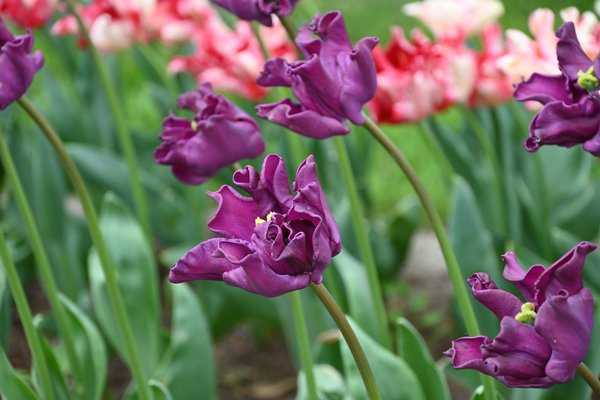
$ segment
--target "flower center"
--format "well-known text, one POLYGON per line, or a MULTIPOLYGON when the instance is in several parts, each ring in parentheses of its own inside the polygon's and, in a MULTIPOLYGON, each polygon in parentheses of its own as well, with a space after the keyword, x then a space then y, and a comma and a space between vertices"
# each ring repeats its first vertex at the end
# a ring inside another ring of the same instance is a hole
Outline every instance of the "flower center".
POLYGON ((198 129, 198 123, 194 120, 192 120, 191 123, 191 128, 194 132, 195 131, 198 129))
POLYGON ((599 86, 599 81, 595 74, 594 67, 590 65, 590 68, 585 72, 581 70, 578 72, 578 76, 577 83, 580 87, 588 91, 588 92, 592 92, 599 86))
POLYGON ((266 220, 259 217, 258 216, 255 220, 255 226, 258 226, 266 222, 270 222, 273 217, 275 214, 275 212, 271 212, 266 216, 266 220))
POLYGON ((521 307, 521 312, 518 313, 515 317, 516 320, 523 323, 533 323, 533 321, 535 321, 536 316, 536 312, 534 311, 535 307, 533 303, 529 302, 525 302, 521 307))

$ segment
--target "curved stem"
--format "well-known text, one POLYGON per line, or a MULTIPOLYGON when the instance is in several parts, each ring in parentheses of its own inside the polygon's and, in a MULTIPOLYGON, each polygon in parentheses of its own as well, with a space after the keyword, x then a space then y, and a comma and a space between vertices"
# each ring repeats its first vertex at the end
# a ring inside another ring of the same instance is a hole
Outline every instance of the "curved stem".
MULTIPOLYGON (((447 235, 441 218, 432 200, 420 179, 408 161, 402 153, 373 120, 365 114, 366 121, 364 126, 371 134, 386 150, 402 170, 414 189, 422 205, 436 235, 446 263, 448 272, 469 335, 472 336, 478 336, 480 331, 474 311, 473 307, 467 294, 467 290, 455 255, 447 235)), ((495 387, 494 381, 489 377, 482 375, 483 383, 485 387, 486 399, 494 399, 495 387)))
POLYGON ((590 387, 596 396, 600 398, 600 382, 595 374, 591 371, 587 365, 582 362, 577 368, 577 371, 580 375, 590 387))
POLYGON ((300 58, 304 54, 297 44, 295 40, 295 39, 297 35, 297 30, 293 22, 287 17, 282 16, 278 16, 290 40, 298 53, 298 54, 300 58))
POLYGON ((21 107, 26 111, 38 126, 49 141, 55 152, 63 164, 70 181, 82 204, 87 221, 87 225, 93 242, 97 252, 106 281, 108 296, 120 330, 123 337, 125 351, 127 356, 127 360, 137 387, 140 398, 144 400, 151 400, 152 396, 143 373, 138 352, 136 348, 133 335, 120 290, 118 286, 116 268, 113 262, 101 232, 96 211, 86 186, 75 164, 67 152, 61 140, 49 124, 27 99, 23 97, 17 101, 21 107))
POLYGON ((340 164, 340 167, 351 209, 351 217, 355 235, 367 274, 369 286, 372 295, 375 308, 375 313, 378 324, 378 329, 381 342, 385 347, 390 348, 391 344, 391 340, 389 332, 385 307, 374 254, 369 238, 367 228, 364 219, 365 214, 359 196, 358 191, 348 153, 343 137, 337 136, 333 138, 340 164))
POLYGON ((132 139, 126 127, 125 120, 113 85, 110 79, 108 72, 99 55, 90 36, 87 28, 76 10, 73 0, 66 0, 70 12, 77 21, 79 29, 81 33, 86 41, 104 88, 113 119, 118 140, 130 174, 130 182, 137 215, 141 226, 148 239, 151 234, 151 230, 147 203, 143 187, 141 182, 137 158, 132 139))
MULTIPOLYGON (((37 227, 30 207, 10 153, 4 138, 0 134, 0 158, 9 182, 16 203, 19 209, 26 227, 28 238, 37 263, 38 271, 40 280, 44 288, 57 324, 58 331, 63 340, 67 355, 68 362, 77 385, 81 385, 83 381, 81 374, 82 370, 79 364, 74 345, 75 344, 66 311, 59 299, 59 292, 47 254, 42 243, 41 236, 37 227)), ((86 389, 81 386, 77 386, 76 392, 86 389)))
POLYGON ((5 269, 6 275, 15 304, 20 317, 27 341, 31 350, 34 365, 39 377, 42 397, 50 400, 55 399, 48 367, 44 355, 40 338, 32 322, 32 314, 27 302, 27 300, 16 269, 11 259, 9 250, 4 236, 4 232, 0 229, 0 258, 5 269))
POLYGON ((340 330, 352 354, 360 373, 366 388, 368 396, 370 400, 382 400, 372 371, 365 354, 355 334, 343 313, 327 289, 321 284, 316 284, 312 282, 309 284, 328 311, 340 330))
POLYGON ((304 373, 306 381, 308 396, 309 400, 318 400, 318 395, 314 369, 313 360, 307 326, 305 320, 306 319, 301 297, 299 292, 295 291, 290 293, 290 295, 292 306, 292 314, 295 328, 295 332, 297 336, 298 348, 301 361, 302 369, 304 373))

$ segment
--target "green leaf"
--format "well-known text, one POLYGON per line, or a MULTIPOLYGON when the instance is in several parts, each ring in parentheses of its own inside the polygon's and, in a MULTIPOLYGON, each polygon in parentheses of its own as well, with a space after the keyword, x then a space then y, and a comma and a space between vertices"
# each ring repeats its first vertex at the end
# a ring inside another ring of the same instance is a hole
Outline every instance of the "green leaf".
MULTIPOLYGON (((111 193, 104 198, 100 220, 101 230, 118 273, 118 283, 133 332, 134 340, 140 355, 142 367, 146 376, 150 376, 158 364, 160 351, 159 346, 159 302, 155 261, 150 246, 137 222, 121 202, 111 193)), ((90 253, 89 268, 90 290, 95 313, 100 326, 110 342, 123 360, 127 359, 118 325, 114 316, 108 295, 105 278, 95 250, 90 253)))
MULTIPOLYGON (((500 284, 500 276, 496 260, 500 260, 500 257, 496 256, 490 233, 484 224, 473 194, 466 181, 461 178, 456 178, 452 196, 449 220, 449 231, 450 239, 465 282, 473 273, 485 272, 498 284, 500 284)), ((475 301, 471 300, 483 333, 487 335, 495 335, 499 325, 496 317, 486 308, 475 301)))
MULTIPOLYGON (((376 380, 382 399, 389 400, 426 400, 420 383, 412 369, 403 360, 387 350, 366 334, 352 319, 348 319, 366 355, 376 380)), ((340 343, 346 378, 351 397, 356 400, 366 399, 367 395, 364 385, 349 348, 343 339, 340 343)))
MULTIPOLYGON (((61 369, 55 353, 53 349, 42 335, 42 322, 43 318, 40 314, 34 317, 33 321, 41 341, 42 349, 47 364, 54 393, 54 397, 57 399, 61 399, 68 400, 72 398, 71 394, 68 389, 66 384, 66 380, 61 369)), ((36 373, 34 371, 32 374, 37 387, 36 373)))
POLYGON ((0 346, 0 393, 5 400, 36 400, 37 398, 33 391, 12 367, 3 350, 0 346))
MULTIPOLYGON (((330 365, 324 364, 314 365, 315 376, 317 387, 318 397, 322 400, 352 400, 348 392, 346 385, 342 376, 335 368, 330 365)), ((306 384, 306 380, 303 372, 301 370, 298 375, 298 389, 296 397, 296 400, 309 400, 306 384)))
POLYGON ((148 383, 150 388, 153 395, 153 400, 172 400, 174 399, 169 390, 162 382, 152 379, 148 383))
MULTIPOLYGON (((470 400, 485 400, 485 388, 482 386, 478 386, 472 394, 470 400)), ((504 400, 504 398, 500 393, 496 392, 496 399, 499 400, 504 400)))
POLYGON ((83 399, 97 400, 101 399, 104 391, 107 377, 107 370, 108 364, 106 348, 104 341, 98 329, 89 317, 80 310, 77 305, 64 296, 60 294, 60 299, 68 312, 71 320, 70 326, 73 331, 74 345, 80 365, 84 367, 83 372, 82 393, 78 393, 78 398, 83 399))
POLYGON ((415 327, 407 320, 403 318, 399 318, 396 323, 397 325, 399 354, 414 371, 422 386, 426 399, 434 399, 439 400, 450 399, 450 394, 447 382, 442 371, 437 366, 427 347, 425 342, 415 327))
POLYGON ((370 290, 368 290, 368 280, 364 265, 346 251, 343 251, 333 259, 333 263, 343 282, 346 292, 346 297, 348 302, 349 312, 353 319, 372 337, 377 337, 378 332, 377 328, 378 324, 376 318, 375 308, 370 290))
POLYGON ((205 316, 200 303, 193 291, 185 284, 169 285, 172 295, 173 307, 171 337, 171 341, 156 373, 155 377, 167 386, 174 399, 200 399, 207 400, 216 399, 216 375, 211 335, 205 316))

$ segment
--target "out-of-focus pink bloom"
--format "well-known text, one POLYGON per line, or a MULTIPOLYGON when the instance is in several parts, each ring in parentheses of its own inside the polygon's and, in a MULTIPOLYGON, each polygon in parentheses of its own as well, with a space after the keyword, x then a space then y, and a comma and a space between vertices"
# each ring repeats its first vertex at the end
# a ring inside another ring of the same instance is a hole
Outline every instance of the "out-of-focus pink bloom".
MULTIPOLYGON (((556 45, 558 40, 555 34, 555 17, 553 11, 546 9, 537 9, 529 16, 529 29, 534 38, 532 39, 524 32, 510 29, 506 31, 506 40, 507 54, 498 60, 498 65, 509 77, 512 83, 517 83, 530 77, 533 72, 549 75, 555 75, 560 73, 556 57, 556 45)), ((600 25, 596 16, 590 12, 580 13, 574 6, 561 11, 560 15, 564 22, 573 22, 583 50, 590 58, 594 58, 600 50, 600 25)))
MULTIPOLYGON (((235 26, 235 30, 230 29, 216 14, 206 20, 204 26, 196 29, 193 39, 195 47, 195 54, 188 56, 178 56, 173 58, 168 65, 168 70, 171 74, 186 72, 193 74, 198 82, 206 81, 211 83, 216 90, 230 92, 252 100, 258 100, 266 94, 266 89, 257 84, 256 80, 265 62, 258 43, 254 36, 249 23, 245 21, 238 21, 235 26)), ((281 57, 287 59, 293 59, 295 55, 295 50, 289 42, 285 31, 279 23, 270 28, 262 26, 260 31, 269 52, 273 57, 281 57)))
POLYGON ((416 17, 431 29, 437 37, 452 35, 470 36, 481 31, 488 25, 493 23, 503 14, 504 10, 502 3, 497 0, 426 0, 406 4, 403 8, 404 13, 410 16, 416 17))
POLYGON ((513 87, 508 76, 498 65, 498 60, 506 54, 502 37, 502 30, 499 24, 493 24, 487 26, 482 33, 482 38, 483 50, 476 55, 477 59, 477 75, 475 79, 473 91, 469 99, 469 105, 473 107, 480 106, 491 106, 503 103, 512 99, 513 91, 513 87))
POLYGON ((51 18, 58 2, 58 0, 0 0, 0 16, 4 17, 9 20, 13 21, 25 28, 34 28, 42 26, 51 18))
POLYGON ((395 123, 419 121, 458 102, 466 102, 472 90, 475 73, 475 59, 473 53, 465 47, 464 40, 456 38, 447 38, 432 42, 421 31, 414 30, 409 41, 399 27, 393 27, 391 40, 386 49, 375 48, 373 56, 377 70, 378 88, 375 97, 369 104, 378 121, 395 123))

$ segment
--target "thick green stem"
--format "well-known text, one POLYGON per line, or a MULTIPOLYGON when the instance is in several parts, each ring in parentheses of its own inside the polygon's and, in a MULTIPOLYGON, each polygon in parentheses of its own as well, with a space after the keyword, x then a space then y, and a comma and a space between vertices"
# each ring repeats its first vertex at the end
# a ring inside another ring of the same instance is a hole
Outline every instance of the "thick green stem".
POLYGON ((137 158, 132 139, 128 131, 126 126, 122 108, 119 103, 116 93, 108 72, 100 57, 98 52, 91 39, 87 28, 77 12, 73 0, 66 0, 70 12, 77 21, 80 32, 86 41, 101 80, 102 85, 105 91, 108 102, 111 112, 118 140, 130 174, 130 182, 137 215, 141 226, 147 237, 150 238, 151 232, 150 222, 146 198, 143 186, 141 182, 137 158))
POLYGON ((582 362, 577 368, 577 371, 580 375, 590 387, 594 393, 596 397, 600 398, 600 382, 598 378, 587 366, 587 365, 582 362))
MULTIPOLYGON (((29 241, 37 263, 38 271, 40 280, 44 288, 57 324, 58 332, 62 339, 65 347, 69 364, 77 385, 81 385, 83 382, 82 373, 76 353, 74 345, 75 344, 66 311, 59 299, 59 291, 56 283, 53 274, 47 254, 42 243, 42 239, 37 227, 30 207, 10 153, 4 138, 0 134, 0 157, 17 205, 23 218, 27 231, 29 241)), ((86 389, 81 386, 76 386, 74 391, 79 392, 86 389)))
POLYGON ((37 111, 30 102, 23 97, 17 101, 38 126, 49 141, 55 152, 63 164, 70 181, 82 204, 87 221, 87 225, 93 242, 97 251, 105 278, 109 299, 123 338, 128 363, 138 389, 139 397, 143 400, 151 400, 152 396, 143 373, 138 352, 135 346, 134 338, 121 294, 119 290, 117 279, 117 272, 101 232, 97 214, 86 186, 74 162, 68 154, 62 141, 49 124, 37 111))
POLYGON ((378 324, 379 337, 384 346, 390 348, 391 344, 382 290, 380 285, 374 253, 372 248, 364 218, 364 211, 362 206, 347 150, 343 137, 337 135, 334 140, 342 174, 351 209, 351 218, 359 250, 363 260, 367 274, 368 281, 375 308, 375 313, 378 324))
POLYGON ((370 400, 381 400, 381 399, 374 376, 365 354, 354 332, 342 311, 339 307, 334 299, 326 288, 321 284, 316 284, 312 282, 309 284, 317 296, 326 308, 340 330, 353 356, 366 388, 368 396, 370 400))
POLYGON ((297 339, 300 358, 306 381, 308 396, 309 400, 318 400, 318 395, 316 381, 314 373, 314 368, 309 336, 307 326, 305 320, 305 314, 300 293, 296 291, 290 293, 290 297, 292 305, 292 313, 297 339))
MULTIPOLYGON (((445 260, 449 276, 469 335, 474 336, 480 335, 480 331, 473 307, 468 296, 466 286, 456 258, 441 218, 432 200, 416 172, 403 154, 371 118, 365 115, 366 122, 364 126, 370 133, 384 148, 390 155, 401 169, 409 181, 418 196, 437 238, 445 260)), ((491 400, 495 398, 495 385, 493 379, 482 374, 482 380, 485 387, 486 399, 491 400)))
POLYGON ((33 324, 31 311, 27 303, 27 300, 16 269, 11 259, 9 250, 4 236, 4 232, 0 228, 0 258, 5 269, 7 278, 17 310, 19 314, 26 338, 31 351, 34 365, 40 380, 40 390, 43 398, 49 400, 54 399, 54 395, 48 366, 45 359, 40 338, 33 324))

